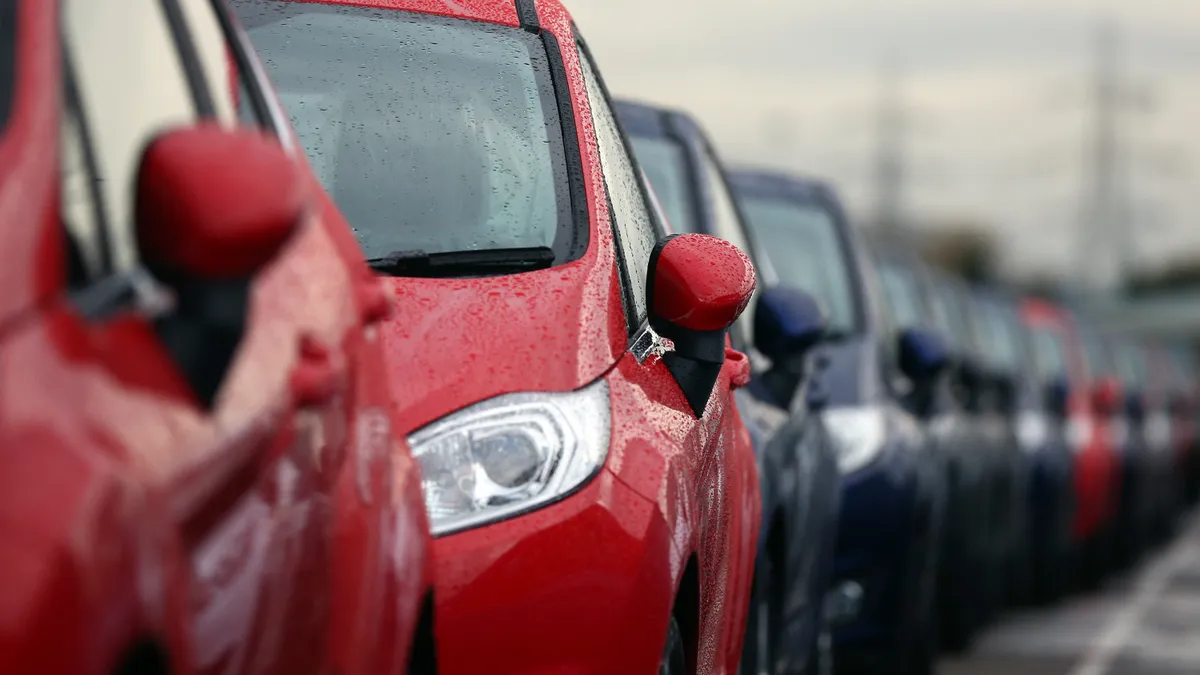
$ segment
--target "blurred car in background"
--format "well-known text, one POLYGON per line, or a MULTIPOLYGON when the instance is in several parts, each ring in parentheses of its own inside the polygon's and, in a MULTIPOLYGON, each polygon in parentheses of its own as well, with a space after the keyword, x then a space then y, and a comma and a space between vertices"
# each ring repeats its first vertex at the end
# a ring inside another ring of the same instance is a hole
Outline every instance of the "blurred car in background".
POLYGON ((824 363, 810 384, 809 399, 821 401, 825 422, 834 439, 842 474, 842 504, 831 606, 841 624, 834 630, 835 664, 840 671, 894 667, 905 673, 930 673, 936 666, 937 642, 934 598, 944 487, 939 463, 917 415, 905 407, 905 394, 935 386, 945 364, 945 347, 937 335, 916 326, 899 332, 889 329, 883 314, 877 282, 859 234, 848 223, 837 195, 826 184, 770 172, 736 171, 730 174, 735 194, 753 236, 767 254, 782 283, 811 292, 827 309, 829 323, 825 340, 814 350, 814 363, 824 363))
POLYGON ((766 258, 756 249, 730 192, 722 164, 702 128, 688 113, 622 100, 614 105, 641 165, 675 232, 703 233, 727 239, 751 256, 760 283, 748 308, 729 331, 733 347, 751 355, 754 376, 747 387, 736 392, 738 406, 754 440, 763 504, 752 600, 743 651, 742 673, 819 673, 819 638, 829 632, 823 607, 832 572, 840 495, 837 459, 818 409, 811 412, 802 394, 808 351, 822 338, 826 321, 814 298, 800 289, 780 285, 766 258))
POLYGON ((186 0, 24 0, 3 5, 0 21, 21 46, 0 80, 17 83, 3 130, 0 203, 5 282, 0 289, 0 572, 5 582, 0 598, 0 671, 7 673, 415 673, 433 672, 428 530, 415 462, 395 429, 377 324, 387 316, 388 301, 338 213, 309 172, 256 61, 220 4, 186 0))
POLYGON ((928 400, 913 402, 920 408, 926 408, 926 429, 945 476, 946 493, 938 571, 937 602, 940 648, 957 653, 968 648, 984 620, 979 589, 980 581, 988 572, 988 558, 993 531, 979 525, 988 522, 991 510, 990 487, 991 462, 980 450, 979 431, 972 423, 969 413, 951 385, 957 352, 946 318, 937 316, 940 305, 931 297, 932 283, 929 272, 914 251, 903 242, 880 239, 874 245, 885 309, 893 325, 900 330, 913 327, 937 331, 947 344, 950 365, 938 384, 927 393, 928 400))
POLYGON ((1161 543, 1171 535, 1184 503, 1183 457, 1191 441, 1191 424, 1176 424, 1182 417, 1183 407, 1179 394, 1179 383, 1177 370, 1171 362, 1164 346, 1160 340, 1142 340, 1143 357, 1149 377, 1148 393, 1147 440, 1161 458, 1158 468, 1158 484, 1155 522, 1152 533, 1155 543, 1161 543))
POLYGON ((1112 436, 1112 430, 1096 417, 1092 381, 1080 335, 1072 315, 1060 306, 1041 299, 1028 298, 1022 304, 1022 317, 1034 331, 1052 331, 1065 350, 1066 361, 1065 380, 1054 384, 1051 394, 1052 405, 1066 421, 1066 440, 1075 457, 1074 470, 1076 508, 1072 534, 1076 573, 1073 579, 1086 586, 1098 584, 1111 567, 1113 526, 1119 490, 1118 459, 1112 436))
POLYGON ((534 672, 734 672, 740 655, 762 508, 754 454, 732 392, 750 381, 748 357, 728 346, 727 330, 750 301, 756 282, 751 261, 731 243, 696 233, 667 238, 598 70, 565 9, 555 0, 479 0, 469 3, 232 1, 264 60, 308 153, 376 270, 397 296, 395 317, 382 326, 398 420, 420 464, 434 541, 439 666, 447 672, 527 673, 534 672))
POLYGON ((1028 533, 1032 556, 1032 600, 1042 605, 1059 600, 1069 590, 1073 569, 1075 504, 1076 500, 1074 472, 1076 459, 1066 436, 1068 416, 1066 408, 1069 385, 1067 349, 1062 334, 1051 326, 1039 323, 1027 323, 1023 317, 1023 301, 1015 301, 1013 309, 1021 328, 1026 334, 1032 370, 1034 395, 1018 417, 1018 436, 1023 448, 1033 456, 1028 533))
POLYGON ((1200 366, 1197 362, 1196 354, 1187 343, 1175 342, 1164 346, 1168 367, 1174 376, 1175 402, 1173 409, 1173 428, 1179 428, 1181 437, 1177 449, 1180 454, 1179 469, 1183 483, 1183 500, 1188 507, 1194 505, 1200 497, 1200 366))
MULTIPOLYGON (((980 334, 967 286, 963 280, 939 271, 931 274, 931 296, 944 332, 952 346, 954 357, 949 375, 950 386, 970 435, 970 443, 984 463, 982 486, 987 504, 986 518, 974 524, 985 535, 976 544, 985 547, 980 556, 982 568, 973 585, 972 599, 974 631, 987 625, 1003 606, 1008 557, 1012 544, 1015 508, 1013 483, 1017 480, 1020 465, 1013 456, 1006 419, 997 406, 997 379, 990 368, 987 353, 989 347, 980 334)), ((952 627, 948 637, 950 647, 956 647, 956 636, 952 627)))
POLYGON ((1013 482, 1015 519, 1008 561, 1008 598, 1011 604, 1025 604, 1031 600, 1053 599, 1040 592, 1035 599, 1035 579, 1038 574, 1060 572, 1049 568, 1062 561, 1069 539, 1069 524, 1072 513, 1070 494, 1071 461, 1060 424, 1053 424, 1045 405, 1045 386, 1039 374, 1034 346, 1020 316, 1018 300, 1005 292, 994 289, 977 289, 974 294, 981 334, 989 338, 992 367, 998 378, 997 405, 1006 417, 1009 437, 1015 441, 1020 473, 1013 482))
POLYGON ((1131 411, 1127 403, 1130 392, 1142 390, 1141 379, 1135 372, 1123 372, 1121 352, 1115 342, 1096 327, 1084 313, 1076 312, 1075 319, 1091 379, 1090 404, 1097 423, 1107 428, 1118 463, 1115 485, 1111 562, 1116 569, 1124 569, 1138 561, 1149 541, 1148 534, 1153 528, 1150 506, 1157 500, 1154 494, 1158 488, 1153 481, 1147 482, 1147 472, 1152 471, 1153 457, 1148 451, 1142 422, 1136 414, 1131 420, 1131 411))

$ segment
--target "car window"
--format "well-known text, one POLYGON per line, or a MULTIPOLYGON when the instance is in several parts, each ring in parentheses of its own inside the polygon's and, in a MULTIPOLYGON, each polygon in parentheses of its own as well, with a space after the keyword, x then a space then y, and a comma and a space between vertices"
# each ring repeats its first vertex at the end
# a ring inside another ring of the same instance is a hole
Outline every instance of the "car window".
POLYGON ((1065 352, 1061 336, 1057 331, 1045 326, 1039 326, 1032 329, 1035 365, 1038 374, 1043 380, 1064 375, 1067 373, 1065 352))
POLYGON ((1000 304, 990 301, 975 301, 979 309, 980 334, 987 341, 985 353, 989 354, 998 365, 1007 370, 1014 371, 1020 370, 1023 364, 1023 358, 1020 341, 1020 337, 1006 319, 1003 308, 1000 304))
POLYGON ((157 0, 126 0, 125 11, 115 12, 107 5, 87 0, 66 0, 63 4, 62 27, 65 53, 74 74, 81 115, 64 122, 61 141, 65 160, 63 182, 74 189, 64 190, 62 210, 67 230, 81 243, 100 225, 107 227, 113 265, 117 271, 130 270, 137 262, 133 223, 134 187, 141 154, 147 143, 165 129, 195 122, 197 111, 165 13, 166 4, 157 0), (84 179, 79 178, 82 168, 84 129, 96 172, 84 179), (89 190, 78 189, 82 180, 96 185, 101 203, 91 203, 89 190))
POLYGON ((894 325, 903 328, 922 326, 925 322, 922 314, 920 296, 916 281, 908 271, 895 265, 883 264, 878 267, 879 278, 884 292, 885 307, 894 325))
POLYGON ((572 219, 561 127, 546 50, 537 36, 517 28, 375 8, 250 0, 232 0, 232 6, 260 56, 316 175, 343 213, 369 259, 402 252, 440 253, 453 251, 545 246, 555 249, 557 265, 568 261, 576 237, 586 237, 586 223, 572 219))
POLYGON ((732 243, 749 256, 756 266, 757 284, 751 300, 733 328, 735 338, 741 341, 740 346, 744 348, 752 344, 752 329, 758 297, 774 275, 773 269, 768 272, 765 268, 769 266, 759 255, 752 244, 723 175, 711 150, 700 150, 698 164, 701 176, 711 197, 711 207, 713 219, 713 234, 732 243))
POLYGON ((611 203, 621 253, 630 282, 635 326, 647 317, 646 296, 646 284, 649 258, 660 236, 658 227, 649 214, 642 186, 622 138, 621 132, 597 73, 585 50, 579 52, 590 106, 595 124, 597 142, 604 176, 611 203))
POLYGON ((781 283, 807 291, 823 305, 828 317, 830 331, 854 331, 858 329, 858 307, 852 284, 849 260, 835 222, 830 214, 820 207, 779 198, 745 195, 740 201, 748 225, 770 261, 781 283))
POLYGON ((694 206, 696 202, 695 192, 688 172, 685 148, 677 141, 665 137, 635 136, 629 137, 639 164, 649 180, 656 196, 666 215, 667 221, 674 232, 679 233, 698 232, 699 228, 694 206))
POLYGON ((74 244, 74 250, 88 277, 130 270, 137 262, 133 208, 138 167, 146 145, 161 132, 210 116, 229 124, 237 119, 236 95, 245 83, 231 86, 238 73, 214 5, 207 0, 127 0, 122 13, 90 0, 64 0, 62 30, 66 63, 65 108, 60 131, 61 212, 63 224, 74 244), (174 29, 168 13, 174 14, 174 29))

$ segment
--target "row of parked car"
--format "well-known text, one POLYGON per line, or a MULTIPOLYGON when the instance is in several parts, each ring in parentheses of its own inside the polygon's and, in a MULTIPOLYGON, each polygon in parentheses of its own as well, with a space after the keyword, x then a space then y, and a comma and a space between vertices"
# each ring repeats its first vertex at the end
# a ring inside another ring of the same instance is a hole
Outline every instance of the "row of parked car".
POLYGON ((1094 582, 1150 546, 1197 491, 1195 368, 1186 351, 1103 334, 1068 306, 977 288, 927 268, 902 241, 870 240, 852 226, 829 185, 773 172, 727 170, 695 119, 674 110, 613 99, 580 33, 558 0, 0 0, 0 406, 0 672, 17 674, 316 673, 716 673, 933 672, 940 647, 961 648, 1007 602, 1060 597, 1081 569, 1094 582))

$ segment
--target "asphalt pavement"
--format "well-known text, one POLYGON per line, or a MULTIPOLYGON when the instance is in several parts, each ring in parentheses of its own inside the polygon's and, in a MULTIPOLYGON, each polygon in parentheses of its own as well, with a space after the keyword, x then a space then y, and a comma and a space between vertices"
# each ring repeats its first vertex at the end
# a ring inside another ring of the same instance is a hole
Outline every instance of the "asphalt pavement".
POLYGON ((1194 514, 1188 518, 1173 541, 1124 577, 1112 580, 1104 588, 1092 594, 1073 598, 1054 608, 1011 614, 983 635, 968 656, 943 661, 940 675, 1200 675, 1200 519, 1194 514))

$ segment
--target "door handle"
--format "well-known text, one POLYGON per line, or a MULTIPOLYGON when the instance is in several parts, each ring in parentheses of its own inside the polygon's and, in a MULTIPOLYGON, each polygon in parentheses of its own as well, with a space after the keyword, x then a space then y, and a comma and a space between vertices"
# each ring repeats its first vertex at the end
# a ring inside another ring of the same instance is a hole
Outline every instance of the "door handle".
POLYGON ((340 359, 335 358, 329 347, 312 335, 304 335, 300 340, 297 362, 291 375, 290 384, 294 401, 297 407, 311 407, 326 404, 337 395, 345 379, 346 369, 340 359))
POLYGON ((363 325, 371 325, 383 321, 391 315, 393 308, 393 298, 391 294, 378 279, 372 277, 359 282, 356 288, 357 298, 363 325))

